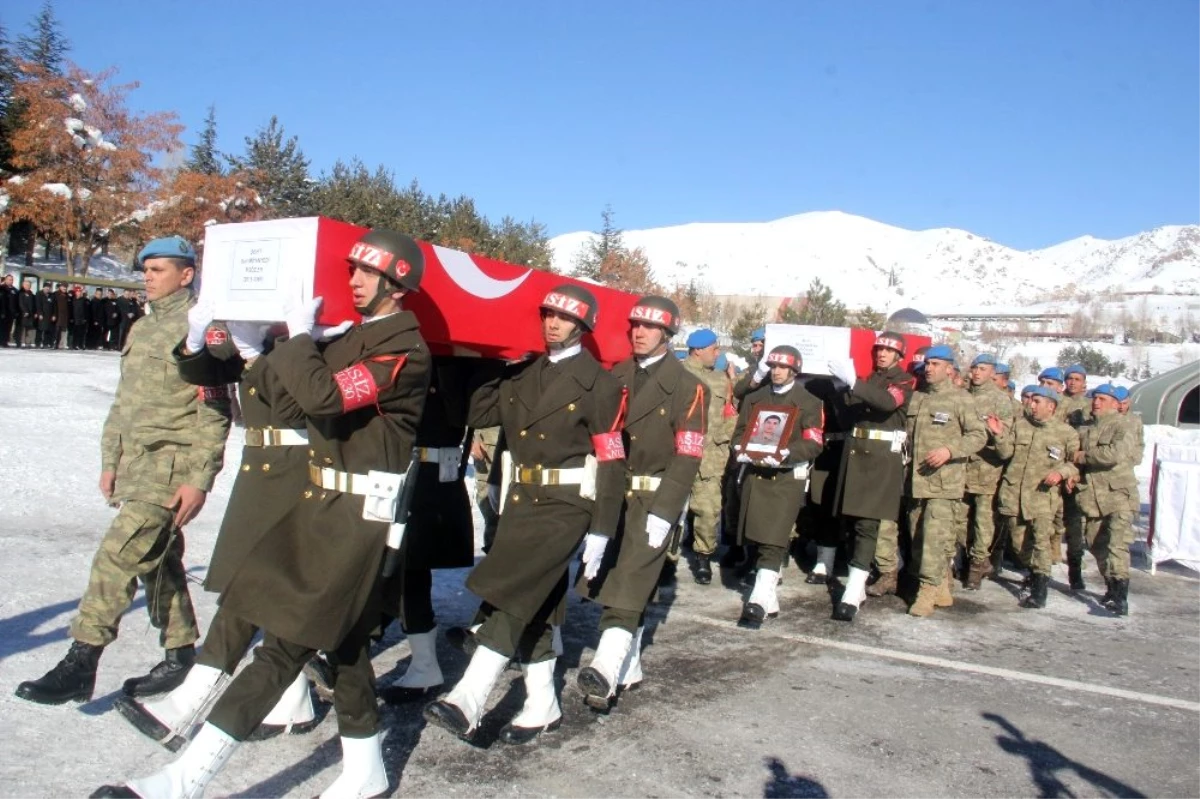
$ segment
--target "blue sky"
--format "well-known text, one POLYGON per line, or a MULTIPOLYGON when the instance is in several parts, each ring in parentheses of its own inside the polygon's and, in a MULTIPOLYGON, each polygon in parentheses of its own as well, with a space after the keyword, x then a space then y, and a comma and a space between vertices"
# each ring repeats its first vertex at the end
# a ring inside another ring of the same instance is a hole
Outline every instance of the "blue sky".
MULTIPOLYGON (((73 45, 72 59, 89 69, 119 65, 122 78, 141 81, 132 104, 146 110, 176 110, 193 138, 210 102, 217 106, 222 149, 239 150, 243 138, 277 114, 320 172, 340 157, 389 166, 402 184, 416 178, 427 191, 471 195, 486 215, 540 220, 553 235, 598 226, 600 209, 611 203, 619 226, 632 229, 699 221, 762 221, 813 210, 842 210, 908 228, 960 227, 1022 249, 1045 246, 1086 233, 1112 239, 1162 225, 1200 222, 1200 14, 1196 0, 855 0, 725 0, 389 2, 59 0, 54 7, 73 45)), ((7 0, 0 18, 11 34, 23 32, 41 0, 7 0)))

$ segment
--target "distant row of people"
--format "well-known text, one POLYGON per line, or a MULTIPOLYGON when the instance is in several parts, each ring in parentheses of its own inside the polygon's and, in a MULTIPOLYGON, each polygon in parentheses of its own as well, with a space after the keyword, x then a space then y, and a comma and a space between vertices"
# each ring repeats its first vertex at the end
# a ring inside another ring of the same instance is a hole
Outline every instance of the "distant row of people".
POLYGON ((0 347, 88 350, 118 350, 123 347, 130 325, 144 314, 144 298, 127 288, 120 297, 115 289, 96 288, 90 298, 82 286, 77 284, 69 289, 67 283, 44 283, 40 292, 34 293, 31 280, 24 280, 19 290, 15 285, 13 275, 6 275, 0 282, 0 347))

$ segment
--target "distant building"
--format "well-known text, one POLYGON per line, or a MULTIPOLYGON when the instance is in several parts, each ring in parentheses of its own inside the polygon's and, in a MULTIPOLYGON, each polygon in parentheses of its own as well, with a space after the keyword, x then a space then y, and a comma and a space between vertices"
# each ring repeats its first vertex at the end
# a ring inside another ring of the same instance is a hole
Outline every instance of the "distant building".
POLYGON ((906 307, 893 312, 888 318, 884 328, 897 332, 928 336, 934 336, 934 329, 927 316, 914 308, 906 307))

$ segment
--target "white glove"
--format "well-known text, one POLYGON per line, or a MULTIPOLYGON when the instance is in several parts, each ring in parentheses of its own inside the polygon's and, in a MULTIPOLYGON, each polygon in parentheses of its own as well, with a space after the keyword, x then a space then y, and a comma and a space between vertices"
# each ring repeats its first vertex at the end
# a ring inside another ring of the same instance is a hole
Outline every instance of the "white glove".
POLYGON ((759 463, 768 467, 777 468, 781 466, 781 462, 773 456, 768 455, 760 458, 759 463))
POLYGON ((582 560, 584 567, 584 576, 586 580, 591 580, 597 576, 610 537, 596 533, 588 533, 585 538, 582 560))
POLYGON ((736 459, 737 462, 740 463, 748 464, 753 462, 749 455, 743 453, 739 453, 736 459))
POLYGON ((312 333, 313 339, 325 342, 334 340, 347 332, 354 324, 352 320, 347 320, 335 326, 317 325, 314 326, 312 333))
POLYGON ((207 328, 213 321, 215 312, 211 301, 199 301, 188 312, 188 330, 185 343, 185 348, 189 353, 194 353, 204 348, 205 344, 205 333, 207 328))
POLYGON ((311 300, 285 307, 285 320, 290 337, 295 337, 304 334, 311 334, 315 325, 315 319, 323 301, 321 297, 315 297, 311 300))
POLYGON ((226 323, 233 342, 238 352, 244 360, 250 361, 262 354, 263 344, 269 325, 260 324, 255 322, 245 322, 231 321, 226 323))
POLYGON ((839 379, 848 385, 853 386, 857 380, 857 377, 854 363, 852 359, 839 359, 827 361, 827 365, 831 375, 839 379))
POLYGON ((790 449, 784 448, 779 451, 779 456, 781 463, 787 461, 790 454, 790 449))
POLYGON ((656 549, 662 546, 666 539, 672 527, 671 523, 650 513, 647 518, 646 525, 647 534, 650 547, 656 549))
POLYGON ((487 486, 487 497, 492 510, 499 515, 500 509, 500 494, 501 488, 499 485, 489 484, 487 486))
POLYGON ((767 377, 769 371, 769 367, 765 357, 759 361, 754 374, 752 382, 756 384, 762 383, 767 377))

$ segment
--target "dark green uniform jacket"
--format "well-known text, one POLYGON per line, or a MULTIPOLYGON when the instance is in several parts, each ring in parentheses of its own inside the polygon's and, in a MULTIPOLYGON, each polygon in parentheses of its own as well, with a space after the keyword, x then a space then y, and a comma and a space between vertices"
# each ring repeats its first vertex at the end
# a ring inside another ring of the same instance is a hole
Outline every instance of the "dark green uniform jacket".
MULTIPOLYGON (((281 343, 271 355, 271 366, 281 384, 307 416, 312 465, 365 476, 371 470, 399 474, 407 472, 429 382, 430 356, 412 312, 403 311, 357 326, 327 345, 318 345, 306 334, 281 343)), ((389 524, 363 518, 364 496, 309 485, 297 499, 291 512, 269 530, 235 575, 222 598, 223 608, 283 639, 313 649, 334 650, 362 615, 378 613, 378 576, 386 544, 389 524)))
POLYGON ((707 388, 670 353, 637 377, 637 362, 631 358, 615 366, 611 375, 630 393, 624 431, 628 476, 660 478, 657 490, 627 490, 621 528, 616 539, 607 546, 599 575, 589 582, 580 575, 576 588, 582 596, 600 601, 605 606, 641 612, 654 592, 670 541, 670 534, 659 547, 650 547, 646 529, 647 515, 653 515, 674 524, 681 515, 704 455, 709 396, 707 388))
MULTIPOLYGON (((896 520, 899 515, 905 479, 905 467, 902 454, 891 441, 866 438, 856 438, 848 434, 843 451, 842 469, 838 489, 838 513, 845 516, 883 520, 896 520)), ((849 428, 892 433, 905 430, 907 408, 915 386, 914 378, 896 365, 886 370, 877 370, 867 377, 858 379, 845 396, 846 415, 849 428)))

